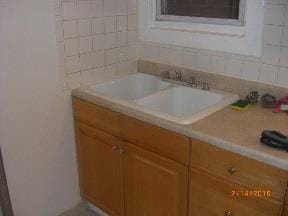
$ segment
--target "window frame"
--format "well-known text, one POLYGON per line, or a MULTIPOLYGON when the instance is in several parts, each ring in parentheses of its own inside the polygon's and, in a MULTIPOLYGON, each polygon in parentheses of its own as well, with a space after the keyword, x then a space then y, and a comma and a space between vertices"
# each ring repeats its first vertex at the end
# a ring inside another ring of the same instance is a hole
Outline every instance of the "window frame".
POLYGON ((158 21, 180 22, 187 23, 194 23, 209 24, 222 25, 241 26, 245 26, 246 8, 246 0, 240 0, 239 11, 239 19, 229 19, 201 17, 184 16, 166 15, 162 15, 161 12, 161 4, 167 4, 167 0, 156 0, 156 15, 155 20, 158 21))

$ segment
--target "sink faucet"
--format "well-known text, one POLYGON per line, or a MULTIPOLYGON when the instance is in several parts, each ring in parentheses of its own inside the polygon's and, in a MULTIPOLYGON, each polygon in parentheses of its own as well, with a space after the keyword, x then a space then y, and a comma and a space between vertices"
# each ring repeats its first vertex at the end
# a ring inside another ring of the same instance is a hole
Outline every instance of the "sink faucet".
POLYGON ((190 77, 191 78, 187 81, 186 82, 186 83, 193 88, 196 88, 197 86, 197 84, 198 80, 197 82, 194 76, 190 77))
POLYGON ((210 91, 209 83, 208 85, 208 80, 206 80, 203 84, 202 90, 208 91, 209 89, 210 91))
POLYGON ((182 71, 180 70, 175 70, 175 80, 178 81, 182 81, 182 71))

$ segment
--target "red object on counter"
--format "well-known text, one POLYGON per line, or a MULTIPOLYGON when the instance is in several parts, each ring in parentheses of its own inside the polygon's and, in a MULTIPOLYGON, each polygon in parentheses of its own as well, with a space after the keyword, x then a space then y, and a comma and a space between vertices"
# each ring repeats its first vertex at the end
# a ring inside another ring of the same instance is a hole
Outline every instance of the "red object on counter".
POLYGON ((288 105, 288 96, 283 98, 282 98, 276 102, 274 110, 274 113, 278 113, 282 111, 281 106, 282 105, 288 105))

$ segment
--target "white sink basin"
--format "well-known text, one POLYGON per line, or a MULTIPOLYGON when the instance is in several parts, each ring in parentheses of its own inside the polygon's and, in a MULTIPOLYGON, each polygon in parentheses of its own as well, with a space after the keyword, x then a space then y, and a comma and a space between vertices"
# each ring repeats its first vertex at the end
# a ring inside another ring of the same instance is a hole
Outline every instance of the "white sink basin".
POLYGON ((237 95, 216 92, 206 91, 201 90, 182 86, 174 86, 158 93, 139 99, 135 101, 137 105, 143 106, 149 109, 150 113, 158 116, 178 123, 185 124, 190 124, 230 104, 239 99, 237 95))
POLYGON ((223 92, 210 90, 211 91, 204 91, 199 89, 191 88, 165 82, 158 78, 147 74, 138 73, 136 74, 130 75, 111 81, 104 83, 89 86, 83 90, 97 97, 134 109, 138 110, 151 115, 181 124, 190 124, 218 110, 223 108, 239 99, 238 95, 223 92))
POLYGON ((171 86, 171 84, 163 81, 154 76, 149 75, 141 73, 135 73, 137 74, 130 75, 111 81, 104 83, 94 85, 90 86, 87 90, 91 93, 99 93, 109 97, 113 97, 115 99, 130 100, 134 100, 148 95, 171 86))

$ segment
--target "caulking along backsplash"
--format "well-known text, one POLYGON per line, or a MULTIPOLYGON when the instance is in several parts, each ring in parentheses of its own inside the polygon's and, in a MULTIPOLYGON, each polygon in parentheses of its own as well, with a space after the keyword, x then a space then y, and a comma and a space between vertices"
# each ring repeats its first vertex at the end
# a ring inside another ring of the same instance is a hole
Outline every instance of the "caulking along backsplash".
POLYGON ((71 89, 120 75, 136 72, 137 68, 137 31, 138 27, 137 20, 137 9, 136 0, 56 0, 55 4, 56 18, 56 35, 58 51, 59 72, 61 77, 61 81, 64 89, 68 88, 71 89))
POLYGON ((202 71, 224 75, 243 79, 287 87, 288 87, 288 0, 267 0, 266 2, 263 38, 262 55, 260 58, 206 50, 201 50, 164 44, 153 43, 141 41, 139 46, 140 52, 140 59, 145 60, 202 71))

